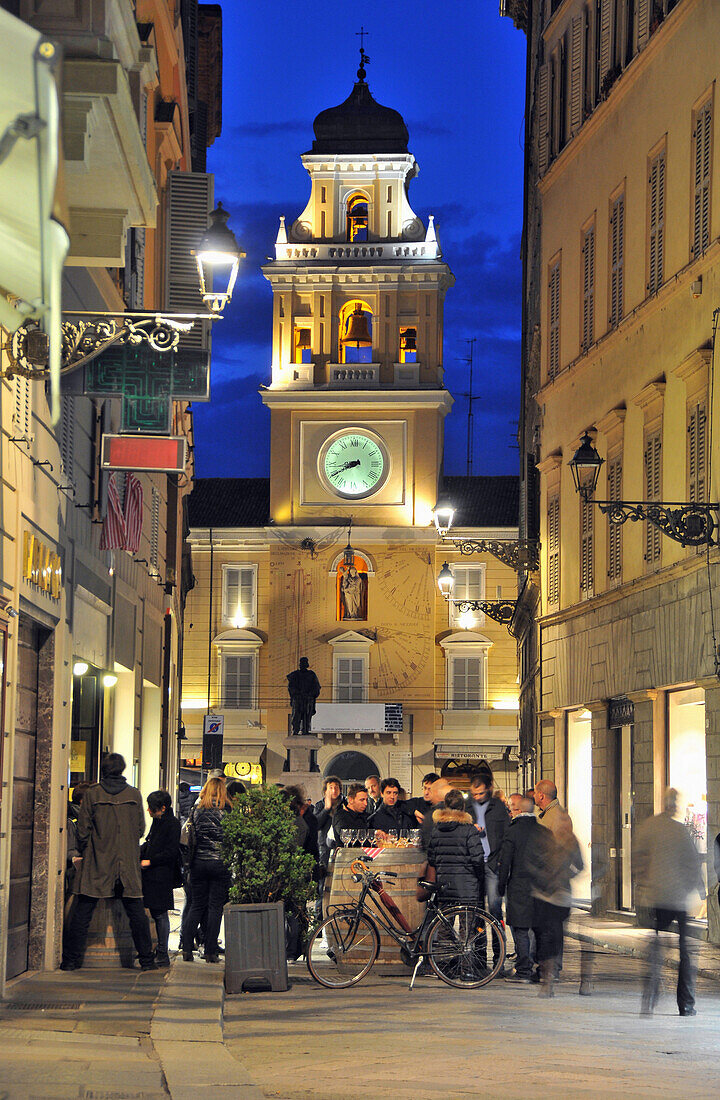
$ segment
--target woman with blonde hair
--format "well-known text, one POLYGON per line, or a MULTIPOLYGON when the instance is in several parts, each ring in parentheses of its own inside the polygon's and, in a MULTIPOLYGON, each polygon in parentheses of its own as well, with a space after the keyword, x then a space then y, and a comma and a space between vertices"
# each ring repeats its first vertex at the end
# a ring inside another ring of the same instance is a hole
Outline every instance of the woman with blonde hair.
POLYGON ((189 841, 189 872, 192 902, 184 923, 182 932, 184 961, 193 961, 192 949, 200 922, 205 914, 205 962, 219 963, 218 938, 223 908, 227 900, 230 882, 229 872, 222 858, 222 846, 223 838, 222 819, 232 808, 232 800, 228 794, 224 777, 207 779, 186 822, 189 841))

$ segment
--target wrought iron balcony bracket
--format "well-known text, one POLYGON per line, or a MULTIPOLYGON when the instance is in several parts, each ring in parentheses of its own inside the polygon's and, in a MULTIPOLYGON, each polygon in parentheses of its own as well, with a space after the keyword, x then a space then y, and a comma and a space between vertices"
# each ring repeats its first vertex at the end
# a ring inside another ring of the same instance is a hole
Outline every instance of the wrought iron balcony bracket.
MULTIPOLYGON (((129 312, 70 312, 63 314, 62 329, 61 372, 67 373, 95 358, 110 346, 147 344, 154 351, 161 354, 176 350, 182 335, 192 330, 196 321, 210 321, 218 319, 216 314, 169 314, 129 312)), ((8 353, 9 365, 3 374, 9 378, 17 374, 38 380, 49 376, 49 346, 48 337, 37 322, 31 320, 26 322, 12 334, 2 348, 8 353)))
POLYGON ((515 611, 516 601, 507 600, 485 601, 450 600, 458 612, 482 612, 495 621, 508 626, 512 620, 515 611))
POLYGON ((536 570, 538 566, 538 543, 532 540, 518 540, 466 539, 449 537, 442 540, 446 543, 450 543, 463 555, 469 555, 477 553, 489 553, 516 572, 523 570, 536 570))
POLYGON ((694 502, 596 501, 583 493, 585 499, 596 504, 612 525, 622 525, 629 520, 633 522, 646 521, 654 525, 664 534, 684 546, 712 546, 716 544, 713 534, 718 526, 720 507, 717 503, 694 502))

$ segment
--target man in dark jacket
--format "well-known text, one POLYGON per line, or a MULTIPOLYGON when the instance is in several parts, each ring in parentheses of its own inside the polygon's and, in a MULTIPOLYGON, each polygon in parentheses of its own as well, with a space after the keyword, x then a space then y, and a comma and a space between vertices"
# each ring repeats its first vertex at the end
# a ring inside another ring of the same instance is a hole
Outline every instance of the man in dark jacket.
POLYGON ((437 882, 443 887, 442 901, 469 904, 481 904, 484 894, 485 861, 482 841, 470 815, 464 811, 465 801, 461 792, 451 788, 446 797, 444 803, 433 811, 434 826, 428 848, 428 867, 434 868, 437 882))
POLYGON ((341 781, 337 776, 330 775, 325 778, 323 785, 323 797, 315 804, 314 811, 317 824, 318 862, 318 885, 315 909, 315 916, 318 921, 322 920, 322 907, 325 877, 327 877, 330 855, 330 848, 328 844, 328 834, 332 826, 333 816, 337 808, 343 804, 342 788, 341 781))
POLYGON ((497 919, 502 921, 502 900, 498 891, 498 875, 497 870, 501 847, 509 824, 509 814, 503 802, 499 799, 493 797, 491 780, 489 774, 481 772, 471 780, 470 797, 467 802, 467 808, 478 827, 485 855, 485 892, 488 911, 497 919))
POLYGON ((129 785, 123 775, 126 760, 120 755, 112 752, 104 758, 101 765, 101 780, 85 792, 78 816, 76 831, 76 841, 81 860, 74 887, 79 896, 63 948, 62 970, 75 970, 81 967, 91 918, 99 898, 120 898, 129 919, 132 936, 143 972, 157 969, 154 959, 149 926, 142 899, 143 894, 138 843, 145 830, 143 801, 139 790, 129 785))
POLYGON ((182 827, 187 819, 191 809, 195 802, 196 798, 195 794, 191 791, 190 784, 184 781, 179 783, 178 790, 178 814, 180 821, 182 827))
POLYGON ((512 931, 516 953, 515 969, 506 977, 510 982, 531 983, 533 967, 530 940, 530 933, 533 926, 534 909, 532 892, 533 882, 527 858, 534 851, 536 830, 541 828, 534 814, 534 800, 515 792, 509 799, 511 819, 501 847, 498 868, 498 888, 500 896, 506 896, 507 919, 512 931))
POLYGON ((364 786, 359 783, 352 783, 348 790, 346 807, 341 805, 335 810, 332 824, 335 841, 335 846, 342 846, 341 830, 368 830, 367 804, 368 796, 364 786))
POLYGON ((144 906, 148 909, 155 924, 157 941, 156 962, 159 967, 168 967, 170 963, 168 945, 170 927, 168 911, 174 908, 174 887, 182 882, 179 869, 181 828, 179 820, 173 813, 171 796, 166 790, 151 792, 147 799, 148 812, 153 820, 148 836, 140 849, 144 906))
POLYGON ((438 774, 434 772, 424 774, 422 781, 422 795, 418 797, 410 798, 403 804, 403 808, 406 813, 413 814, 416 820, 415 828, 422 826, 424 817, 426 813, 432 813, 436 806, 432 802, 430 796, 432 785, 440 778, 438 774))
POLYGON ((393 831, 399 834, 401 831, 417 828, 417 823, 413 815, 407 813, 405 809, 406 803, 399 803, 400 788, 398 780, 391 776, 382 780, 380 786, 381 802, 378 808, 369 816, 368 826, 386 833, 393 831))

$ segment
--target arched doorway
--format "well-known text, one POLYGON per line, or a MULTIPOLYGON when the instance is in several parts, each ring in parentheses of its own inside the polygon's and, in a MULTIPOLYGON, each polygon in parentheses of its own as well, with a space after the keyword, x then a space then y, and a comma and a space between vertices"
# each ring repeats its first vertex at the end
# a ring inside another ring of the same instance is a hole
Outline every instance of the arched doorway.
POLYGON ((324 770, 324 776, 332 775, 337 776, 341 781, 344 794, 349 785, 356 782, 364 784, 365 779, 370 775, 378 774, 378 768, 374 761, 364 753, 350 750, 342 752, 333 757, 324 770))

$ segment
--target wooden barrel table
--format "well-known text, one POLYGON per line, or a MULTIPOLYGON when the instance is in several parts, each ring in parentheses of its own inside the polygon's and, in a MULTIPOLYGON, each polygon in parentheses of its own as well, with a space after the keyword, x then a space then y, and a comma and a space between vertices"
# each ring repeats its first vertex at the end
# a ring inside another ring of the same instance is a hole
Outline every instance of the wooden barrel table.
MULTIPOLYGON (((382 878, 383 886, 414 931, 422 921, 426 905, 416 899, 417 880, 425 866, 427 857, 423 851, 415 848, 384 848, 372 862, 373 869, 395 872, 398 878, 382 878)), ((323 909, 325 917, 332 911, 332 906, 357 901, 362 885, 353 882, 349 865, 355 860, 363 858, 363 850, 358 848, 341 848, 336 850, 336 855, 325 882, 323 909)), ((381 929, 381 945, 376 965, 397 965, 400 961, 400 949, 397 943, 381 929)), ((376 913, 378 906, 390 923, 396 924, 374 891, 366 899, 366 907, 369 913, 376 913)))

